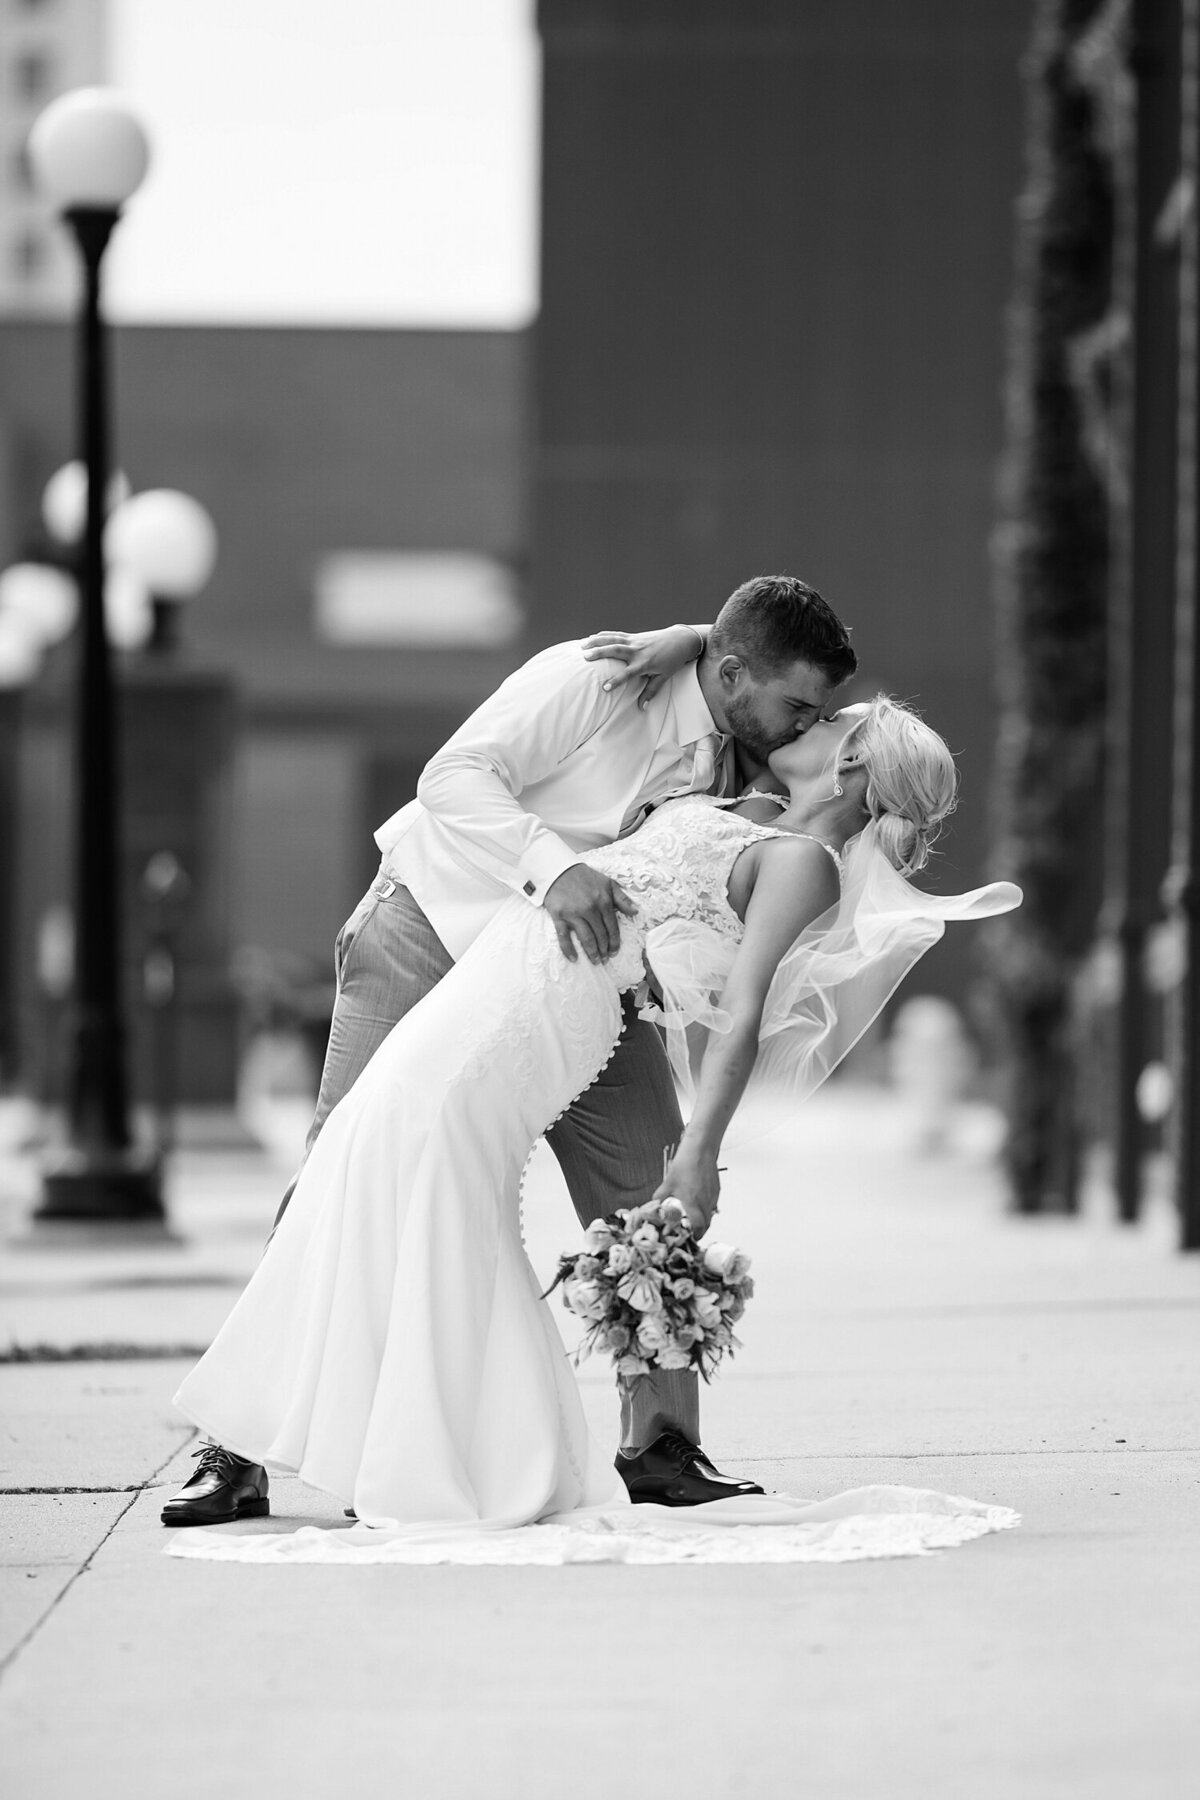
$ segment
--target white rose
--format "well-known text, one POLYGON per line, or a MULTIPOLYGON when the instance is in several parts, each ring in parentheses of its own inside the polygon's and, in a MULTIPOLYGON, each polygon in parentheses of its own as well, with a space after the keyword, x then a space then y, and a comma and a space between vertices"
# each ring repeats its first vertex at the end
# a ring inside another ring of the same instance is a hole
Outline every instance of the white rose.
POLYGON ((567 1301, 570 1309, 580 1316, 592 1319, 602 1317, 607 1309, 606 1299, 598 1283, 594 1280, 579 1279, 566 1283, 566 1291, 567 1301))
POLYGON ((648 1312, 640 1321, 637 1330, 637 1340, 639 1348, 646 1353, 660 1351, 669 1341, 669 1332, 660 1315, 648 1312))
POLYGON ((691 1357, 688 1349, 681 1347, 678 1342, 673 1341, 659 1349, 656 1360, 659 1367, 664 1370, 685 1369, 691 1366, 691 1357))
POLYGON ((716 1296, 706 1291, 701 1291, 694 1296, 691 1303, 692 1312, 698 1323, 707 1330, 717 1327, 721 1320, 721 1308, 716 1296))
POLYGON ((706 1246, 703 1258, 705 1268, 726 1283, 733 1284, 743 1279, 752 1264, 750 1258, 734 1246, 722 1243, 706 1246))
POLYGON ((734 1245, 717 1242, 703 1247, 703 1265, 711 1273, 723 1279, 727 1269, 734 1259, 739 1254, 734 1245))
POLYGON ((585 1241, 592 1253, 603 1253, 614 1240, 614 1233, 605 1220, 598 1218, 589 1225, 585 1234, 585 1241))
POLYGON ((659 1310, 661 1298, 657 1283, 647 1276, 635 1272, 625 1276, 618 1286, 618 1293, 633 1309, 644 1312, 653 1312, 659 1310))

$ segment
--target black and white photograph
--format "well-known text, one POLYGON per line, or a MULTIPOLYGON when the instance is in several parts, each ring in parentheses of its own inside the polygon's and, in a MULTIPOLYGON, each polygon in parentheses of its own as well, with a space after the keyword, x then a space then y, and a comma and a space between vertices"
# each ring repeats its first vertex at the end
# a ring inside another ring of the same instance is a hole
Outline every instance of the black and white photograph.
POLYGON ((47 0, 0 0, 0 1755, 10 1800, 608 1799, 614 1791, 816 1800, 1185 1800, 1200 1753, 1200 0, 47 0))

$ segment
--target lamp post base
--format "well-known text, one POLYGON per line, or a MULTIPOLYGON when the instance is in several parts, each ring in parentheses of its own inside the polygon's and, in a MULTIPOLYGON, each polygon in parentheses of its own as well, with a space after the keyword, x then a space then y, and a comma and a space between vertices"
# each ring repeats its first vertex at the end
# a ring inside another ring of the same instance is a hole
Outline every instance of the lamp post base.
POLYGON ((33 1215, 33 1223, 64 1222, 102 1226, 133 1223, 165 1226, 166 1216, 162 1196, 162 1175, 160 1159, 143 1151, 88 1151, 72 1149, 65 1151, 43 1174, 43 1201, 33 1215))

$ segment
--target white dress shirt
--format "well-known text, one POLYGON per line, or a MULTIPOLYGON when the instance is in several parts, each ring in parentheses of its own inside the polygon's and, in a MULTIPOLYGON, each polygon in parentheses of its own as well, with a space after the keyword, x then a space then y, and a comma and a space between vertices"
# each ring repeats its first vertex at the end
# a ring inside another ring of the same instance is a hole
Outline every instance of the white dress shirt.
POLYGON ((427 765, 418 784, 417 796, 375 832, 387 875, 409 888, 452 956, 460 957, 505 899, 514 891, 541 905, 550 886, 586 849, 614 841, 636 827, 650 806, 676 793, 725 790, 731 758, 700 690, 695 663, 666 682, 644 710, 637 706, 638 681, 605 692, 603 682, 618 664, 586 661, 577 640, 547 648, 516 671, 472 714, 427 765))

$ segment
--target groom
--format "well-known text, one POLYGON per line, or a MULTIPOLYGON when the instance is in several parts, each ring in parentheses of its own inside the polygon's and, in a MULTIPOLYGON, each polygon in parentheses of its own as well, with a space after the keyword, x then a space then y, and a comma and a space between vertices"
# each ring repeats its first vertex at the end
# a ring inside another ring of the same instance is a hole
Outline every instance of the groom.
MULTIPOLYGON (((792 576, 763 576, 744 583, 726 602, 708 636, 685 626, 659 632, 656 668, 673 672, 641 707, 634 686, 610 660, 588 661, 577 641, 556 645, 529 660, 474 712, 425 768, 414 799, 375 833, 383 857, 379 875, 335 943, 337 994, 309 1147, 391 1027, 438 982, 513 892, 550 914, 564 957, 605 961, 619 946, 619 917, 637 910, 619 885, 578 859, 581 852, 624 836, 660 801, 687 792, 735 793, 777 747, 806 731, 857 664, 845 629, 817 591, 792 576)), ((547 1133, 583 1225, 620 1207, 644 1203, 661 1183, 665 1155, 684 1129, 661 1037, 626 994, 621 1042, 602 1074, 547 1133)), ((688 1371, 659 1371, 621 1384, 621 1441, 616 1463, 634 1501, 684 1506, 761 1488, 720 1474, 700 1449, 698 1379, 688 1371)), ((162 1521, 171 1526, 223 1523, 268 1510, 266 1471, 217 1445, 207 1445, 194 1476, 164 1507, 162 1521)))

